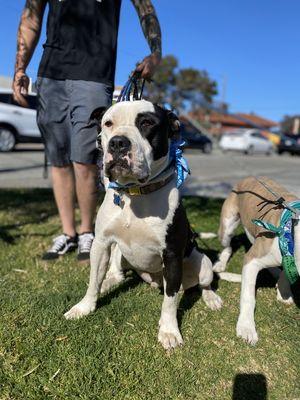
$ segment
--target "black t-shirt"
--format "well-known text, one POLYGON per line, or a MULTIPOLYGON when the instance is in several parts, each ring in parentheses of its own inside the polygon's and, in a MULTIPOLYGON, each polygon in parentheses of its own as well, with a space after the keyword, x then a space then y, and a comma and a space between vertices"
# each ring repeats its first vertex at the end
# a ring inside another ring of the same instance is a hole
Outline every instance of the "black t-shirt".
POLYGON ((38 76, 56 79, 68 79, 94 81, 110 84, 114 83, 118 31, 121 0, 48 0, 49 6, 49 11, 47 25, 47 37, 41 62, 39 67, 38 76))

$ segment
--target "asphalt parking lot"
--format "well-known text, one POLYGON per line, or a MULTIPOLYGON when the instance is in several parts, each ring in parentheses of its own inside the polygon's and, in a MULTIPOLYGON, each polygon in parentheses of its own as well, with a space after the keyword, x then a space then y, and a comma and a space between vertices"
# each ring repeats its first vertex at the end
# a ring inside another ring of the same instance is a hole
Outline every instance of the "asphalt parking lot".
MULTIPOLYGON (((183 192, 185 194, 218 197, 225 197, 237 181, 249 175, 265 175, 278 181, 290 190, 300 197, 299 172, 300 157, 287 155, 274 155, 270 156, 260 155, 249 156, 233 153, 222 154, 217 148, 211 155, 205 155, 197 150, 187 150, 184 155, 188 160, 192 173, 186 182, 183 192)), ((0 153, 0 188, 34 188, 51 187, 51 179, 43 179, 43 171, 44 155, 42 145, 19 145, 16 151, 9 153, 0 153)))

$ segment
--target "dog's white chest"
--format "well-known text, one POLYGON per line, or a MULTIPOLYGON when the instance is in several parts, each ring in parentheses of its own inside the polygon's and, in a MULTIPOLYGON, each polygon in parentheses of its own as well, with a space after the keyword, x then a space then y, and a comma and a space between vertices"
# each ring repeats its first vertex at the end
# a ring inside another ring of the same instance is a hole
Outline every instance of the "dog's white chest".
POLYGON ((111 235, 116 243, 117 243, 125 259, 136 269, 149 272, 158 272, 161 268, 162 264, 162 260, 161 256, 165 241, 166 229, 164 225, 158 218, 153 218, 139 219, 131 213, 122 213, 119 217, 115 218, 105 230, 106 234, 111 235))
POLYGON ((122 254, 131 265, 135 269, 151 273, 158 272, 162 269, 162 255, 166 245, 166 235, 169 224, 172 223, 173 217, 178 201, 178 189, 168 190, 168 196, 155 196, 155 193, 145 196, 147 197, 131 200, 125 199, 123 209, 111 203, 110 193, 107 193, 105 201, 99 215, 99 223, 102 223, 103 235, 112 242, 117 243, 120 249, 122 254))

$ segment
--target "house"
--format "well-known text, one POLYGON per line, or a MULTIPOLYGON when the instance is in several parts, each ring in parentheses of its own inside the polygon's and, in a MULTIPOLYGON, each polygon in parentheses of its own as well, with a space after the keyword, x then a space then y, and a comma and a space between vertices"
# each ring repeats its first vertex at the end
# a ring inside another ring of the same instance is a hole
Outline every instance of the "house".
POLYGON ((200 109, 189 114, 191 118, 204 125, 208 129, 211 134, 215 136, 219 136, 226 132, 231 131, 238 129, 245 129, 258 128, 267 131, 279 125, 277 122, 266 119, 253 113, 249 114, 245 113, 235 113, 235 114, 223 112, 215 111, 208 111, 200 109))

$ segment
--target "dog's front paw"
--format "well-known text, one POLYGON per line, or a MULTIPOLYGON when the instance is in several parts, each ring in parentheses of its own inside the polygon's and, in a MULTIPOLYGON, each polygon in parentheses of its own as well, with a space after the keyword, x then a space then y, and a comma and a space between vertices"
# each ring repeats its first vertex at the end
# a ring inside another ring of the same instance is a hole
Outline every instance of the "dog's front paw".
POLYGON ((206 305, 212 310, 217 310, 221 309, 223 303, 222 300, 213 290, 209 289, 203 289, 202 292, 202 297, 206 305))
POLYGON ((83 301, 81 301, 70 309, 69 311, 64 314, 64 317, 67 319, 78 319, 82 317, 87 315, 95 310, 96 306, 96 304, 94 303, 90 303, 83 301))
POLYGON ((241 320, 239 318, 236 329, 237 336, 242 338, 249 344, 254 346, 258 341, 258 336, 255 328, 255 324, 256 323, 247 321, 241 320))
POLYGON ((175 329, 171 332, 167 332, 162 326, 159 330, 158 336, 158 340, 166 350, 169 350, 177 347, 183 345, 183 340, 181 335, 179 329, 175 329))

